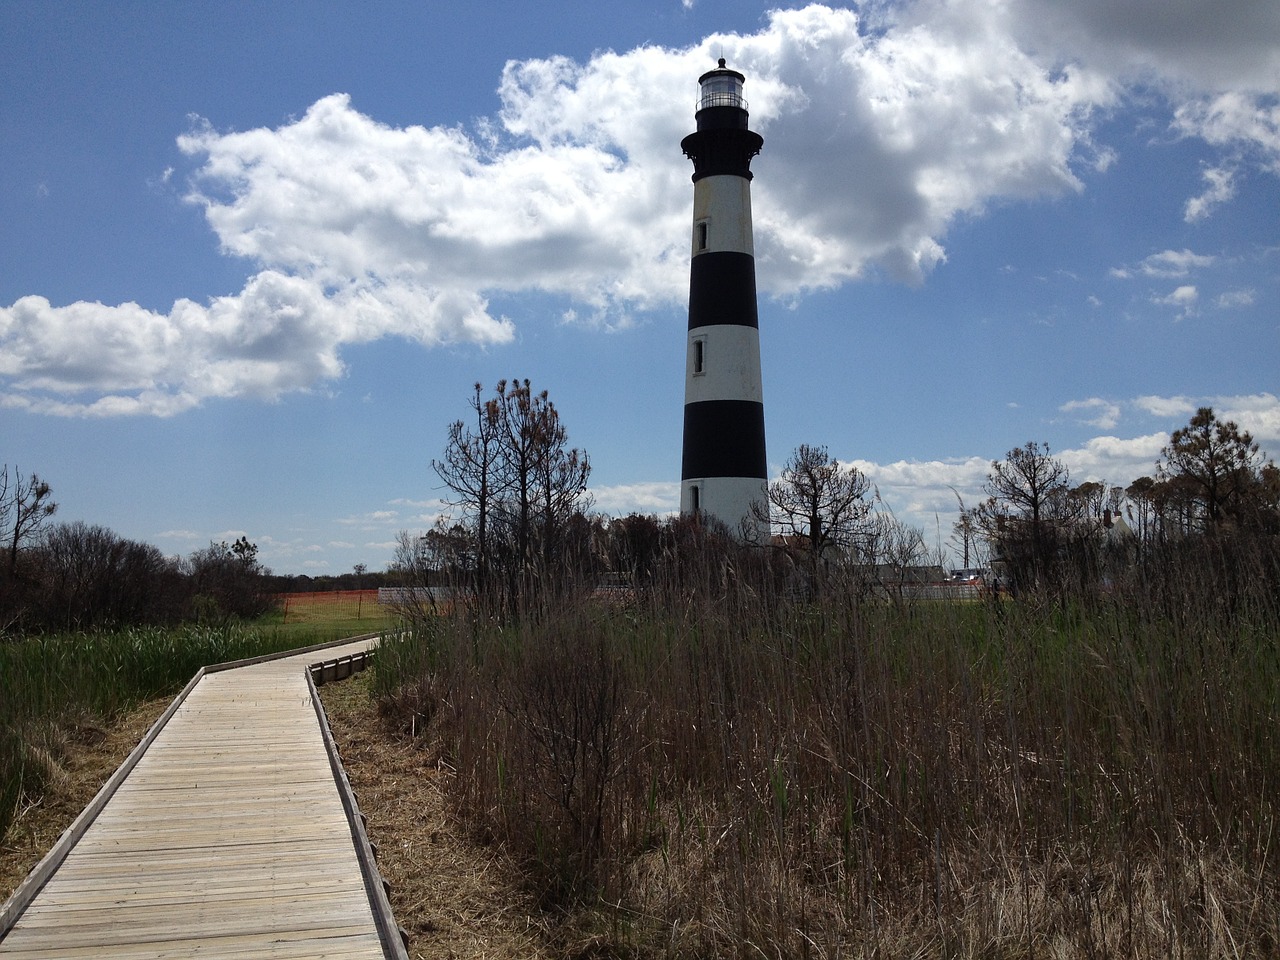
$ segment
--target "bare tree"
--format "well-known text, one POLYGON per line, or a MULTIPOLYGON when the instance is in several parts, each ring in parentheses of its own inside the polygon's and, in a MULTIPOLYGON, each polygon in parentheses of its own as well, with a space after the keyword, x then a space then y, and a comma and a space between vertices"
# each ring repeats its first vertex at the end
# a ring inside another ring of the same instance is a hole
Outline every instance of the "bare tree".
POLYGON ((971 560, 977 561, 977 546, 981 532, 973 511, 966 509, 963 499, 954 487, 950 487, 957 500, 959 511, 958 517, 952 528, 952 542, 960 547, 962 556, 962 568, 967 570, 972 568, 971 560))
MULTIPOLYGON (((453 505, 461 509, 474 531, 474 573, 477 590, 483 594, 487 585, 492 553, 490 518, 499 489, 499 462, 502 451, 500 436, 502 413, 499 399, 483 399, 481 384, 475 383, 473 396, 469 399, 474 427, 459 419, 450 425, 444 458, 432 461, 433 469, 454 495, 453 505)), ((498 384, 499 398, 505 392, 505 380, 498 384)))
POLYGON ((801 444, 784 466, 781 476, 767 487, 767 503, 754 508, 758 520, 769 522, 785 536, 801 538, 806 543, 808 556, 815 569, 835 554, 850 554, 872 507, 866 498, 871 486, 866 477, 854 467, 844 467, 829 454, 826 447, 801 444))
POLYGON ((7 572, 11 578, 17 573, 19 549, 34 537, 46 520, 53 516, 57 509, 57 504, 51 500, 51 486, 33 473, 24 479, 16 466, 11 477, 7 464, 0 469, 0 536, 3 536, 8 555, 7 572))
POLYGON ((921 567, 929 552, 923 533, 919 528, 903 523, 884 505, 873 517, 864 546, 864 564, 867 577, 892 599, 901 601, 905 596, 904 586, 916 576, 915 568, 921 567))
POLYGON ((453 495, 451 503, 462 511, 462 522, 473 543, 477 594, 487 597, 495 571, 500 571, 508 602, 513 602, 533 589, 536 582, 546 584, 569 568, 563 561, 572 518, 589 507, 587 484, 591 466, 587 453, 568 446, 567 432, 546 390, 535 393, 528 380, 498 381, 494 397, 484 400, 478 383, 470 403, 476 419, 474 429, 459 421, 451 426, 444 458, 432 465, 453 495))
MULTIPOLYGON (((506 381, 500 381, 496 390, 500 413, 499 430, 499 467, 503 490, 501 511, 508 533, 508 553, 515 561, 508 570, 528 570, 533 560, 534 513, 539 501, 537 483, 541 473, 545 471, 549 445, 555 442, 555 434, 559 425, 546 391, 535 396, 527 379, 513 381, 509 388, 506 381)), ((559 441, 564 442, 563 429, 559 441)))
POLYGON ((996 545, 1011 574, 1025 585, 1037 585, 1043 582, 1057 548, 1057 525, 1068 505, 1069 471, 1063 463, 1050 455, 1049 447, 1033 441, 1008 452, 1004 461, 994 461, 984 487, 990 498, 977 508, 976 518, 990 542, 996 545))
POLYGON ((36 602, 39 623, 58 629, 86 629, 94 626, 173 622, 180 618, 185 595, 179 560, 164 557, 153 545, 126 540, 106 528, 78 522, 52 525, 33 549, 38 553, 40 585, 36 602))

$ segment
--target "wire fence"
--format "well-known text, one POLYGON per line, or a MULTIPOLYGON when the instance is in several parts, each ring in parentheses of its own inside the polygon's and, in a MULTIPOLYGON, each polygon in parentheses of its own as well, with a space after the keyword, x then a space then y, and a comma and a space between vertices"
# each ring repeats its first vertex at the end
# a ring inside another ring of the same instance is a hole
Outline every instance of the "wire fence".
POLYGON ((295 622, 357 620, 385 614, 386 608, 379 605, 379 591, 375 589, 362 590, 341 590, 278 594, 276 598, 282 609, 285 623, 295 622))

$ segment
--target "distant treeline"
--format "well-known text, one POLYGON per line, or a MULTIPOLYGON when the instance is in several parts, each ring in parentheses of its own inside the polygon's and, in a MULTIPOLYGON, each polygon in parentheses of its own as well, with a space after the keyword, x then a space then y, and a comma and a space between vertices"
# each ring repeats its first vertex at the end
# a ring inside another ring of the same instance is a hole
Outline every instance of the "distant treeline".
POLYGON ((398 573, 368 571, 361 574, 352 572, 334 575, 311 576, 304 574, 266 574, 263 579, 264 590, 272 594, 282 594, 375 589, 382 587, 400 585, 402 578, 398 573))

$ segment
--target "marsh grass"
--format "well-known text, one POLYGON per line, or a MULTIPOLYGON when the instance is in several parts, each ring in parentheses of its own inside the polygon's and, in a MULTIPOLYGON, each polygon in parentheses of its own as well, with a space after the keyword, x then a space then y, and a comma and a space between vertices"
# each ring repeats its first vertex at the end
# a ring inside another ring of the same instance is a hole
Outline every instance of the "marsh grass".
POLYGON ((4 837, 16 809, 39 798, 44 787, 64 776, 62 764, 68 742, 83 729, 110 722, 113 717, 144 700, 167 693, 174 694, 203 666, 289 649, 310 642, 299 634, 239 626, 217 627, 194 626, 178 629, 142 628, 87 634, 43 635, 0 641, 0 837, 4 837))
POLYGON ((1176 589, 1154 592, 1122 583, 1109 593, 972 604, 867 602, 835 590, 804 603, 723 572, 690 589, 688 579, 611 603, 583 597, 511 626, 458 612, 387 640, 375 665, 374 690, 390 723, 421 736, 456 773, 451 802, 457 817, 521 857, 546 909, 560 912, 619 956, 1272 956, 1280 947, 1274 790, 1280 770, 1280 617, 1271 580, 1238 579, 1230 611, 1221 585, 1199 568, 1176 589))
POLYGON ((305 631, 320 628, 346 632, 345 636, 365 632, 373 632, 395 625, 399 618, 394 607, 379 603, 377 589, 364 590, 342 590, 276 595, 274 611, 256 622, 274 625, 285 630, 305 631))

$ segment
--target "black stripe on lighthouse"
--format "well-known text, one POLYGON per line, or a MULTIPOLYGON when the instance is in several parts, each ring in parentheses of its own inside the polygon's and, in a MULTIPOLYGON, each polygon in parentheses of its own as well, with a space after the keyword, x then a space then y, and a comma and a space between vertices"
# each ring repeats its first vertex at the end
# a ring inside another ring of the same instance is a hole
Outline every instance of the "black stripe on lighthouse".
POLYGON ((758 318, 754 258, 750 254, 731 251, 718 251, 698 254, 691 259, 689 303, 689 329, 710 325, 729 324, 758 328, 758 318))
POLYGON ((712 400, 685 404, 682 464, 682 480, 716 477, 767 478, 767 470, 763 404, 757 401, 735 400, 712 400))

